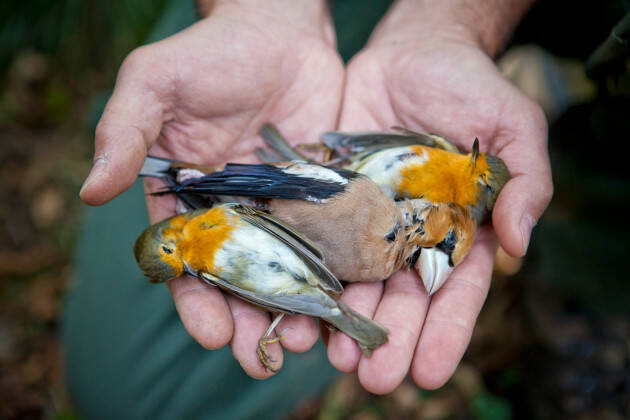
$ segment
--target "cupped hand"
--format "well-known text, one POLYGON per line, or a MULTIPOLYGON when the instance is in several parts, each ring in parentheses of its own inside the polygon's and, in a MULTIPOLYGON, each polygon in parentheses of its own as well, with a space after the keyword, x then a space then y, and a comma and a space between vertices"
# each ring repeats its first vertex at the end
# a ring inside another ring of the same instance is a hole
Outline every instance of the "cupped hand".
MULTIPOLYGON (((407 38, 400 26, 384 23, 374 34, 367 48, 349 63, 340 126, 341 131, 386 129, 396 125, 419 131, 440 134, 469 151, 475 137, 479 138, 481 151, 501 157, 513 175, 500 194, 492 214, 493 228, 486 226, 479 229, 474 246, 462 264, 458 266, 444 286, 430 299, 424 291, 421 281, 411 272, 397 273, 384 284, 353 284, 347 286, 342 300, 389 328, 391 333, 389 343, 376 350, 371 358, 365 358, 348 338, 336 333, 331 334, 328 352, 331 363, 344 372, 357 372, 364 387, 374 393, 391 392, 410 373, 417 385, 426 388, 439 388, 450 378, 468 345, 476 319, 488 292, 497 242, 512 256, 522 256, 526 252, 532 228, 549 203, 553 189, 547 149, 547 124, 541 109, 501 76, 491 59, 473 38, 456 31, 442 33, 428 21, 421 32, 407 38)), ((423 28, 423 22, 416 21, 415 26, 423 28)))
MULTIPOLYGON (((101 205, 132 186, 148 153, 190 162, 219 165, 228 162, 255 162, 254 149, 262 144, 257 132, 264 121, 273 121, 291 139, 316 141, 320 133, 335 128, 340 105, 344 74, 342 64, 335 49, 334 31, 324 2, 310 2, 299 7, 289 0, 272 3, 262 8, 239 2, 217 2, 210 16, 170 38, 136 49, 125 60, 119 72, 115 88, 96 130, 94 166, 81 191, 81 198, 90 205, 101 205)), ((262 378, 273 374, 263 368, 255 353, 257 342, 270 324, 269 314, 190 277, 186 276, 170 281, 168 285, 183 324, 194 339, 207 349, 215 349, 229 343, 235 357, 250 376, 262 378)), ((307 351, 318 338, 318 330, 313 319, 301 316, 285 317, 278 329, 290 328, 281 346, 291 351, 307 351)), ((175 198, 147 196, 147 206, 152 224, 175 214, 175 198)), ((269 346, 277 368, 282 365, 282 351, 277 343, 269 346)), ((160 181, 147 180, 144 185, 148 193, 161 187, 160 181)))

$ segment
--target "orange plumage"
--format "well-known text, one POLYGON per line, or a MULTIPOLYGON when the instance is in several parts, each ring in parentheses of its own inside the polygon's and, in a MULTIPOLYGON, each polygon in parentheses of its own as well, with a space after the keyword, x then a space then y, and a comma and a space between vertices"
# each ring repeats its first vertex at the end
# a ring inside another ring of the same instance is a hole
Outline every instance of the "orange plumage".
POLYGON ((281 340, 282 335, 273 339, 271 334, 284 313, 295 313, 321 318, 356 340, 366 355, 387 341, 388 329, 354 311, 338 300, 338 296, 343 290, 342 285, 324 265, 320 258, 321 253, 312 243, 279 220, 249 207, 231 203, 208 209, 201 209, 170 218, 147 228, 136 241, 134 253, 139 266, 147 277, 154 283, 168 281, 185 273, 197 277, 251 303, 279 314, 259 341, 257 353, 264 367, 276 371, 265 345, 281 340))
MULTIPOLYGON (((386 195, 395 200, 409 199, 421 207, 434 206, 425 216, 422 235, 415 238, 422 250, 416 265, 422 276, 427 290, 432 294, 441 286, 455 266, 460 263, 471 248, 478 224, 487 219, 502 188, 510 176, 506 166, 500 158, 479 153, 479 141, 475 139, 471 154, 461 154, 456 146, 438 135, 417 133, 400 127, 395 127, 396 132, 363 132, 353 133, 333 132, 325 133, 322 137, 324 143, 334 154, 333 161, 346 162, 344 168, 366 175, 376 183, 386 195)), ((266 130, 264 126, 261 133, 266 141, 280 157, 289 146, 279 133, 266 130)))
POLYGON ((474 164, 470 155, 456 154, 439 149, 419 145, 410 147, 415 153, 428 157, 424 163, 413 162, 408 165, 403 166, 399 172, 401 179, 398 185, 398 193, 400 197, 417 198, 424 198, 434 203, 454 203, 463 207, 474 206, 478 200, 478 186, 479 178, 484 178, 488 176, 489 166, 484 155, 480 155, 474 164))
POLYGON ((179 246, 183 260, 196 270, 219 273, 222 268, 214 263, 214 258, 216 251, 222 247, 224 243, 230 236, 238 221, 234 220, 234 216, 227 214, 224 208, 216 208, 215 211, 207 212, 188 221, 184 226, 182 230, 182 236, 179 242, 179 246))

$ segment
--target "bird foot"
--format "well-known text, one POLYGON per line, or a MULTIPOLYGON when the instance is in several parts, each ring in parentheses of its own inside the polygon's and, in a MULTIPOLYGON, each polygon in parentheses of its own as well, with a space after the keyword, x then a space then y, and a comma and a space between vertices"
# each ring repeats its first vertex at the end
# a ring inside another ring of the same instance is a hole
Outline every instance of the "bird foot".
POLYGON ((278 372, 271 364, 276 362, 271 356, 269 352, 266 347, 269 344, 277 343, 284 339, 284 335, 280 334, 279 336, 275 337, 270 337, 266 335, 262 337, 259 341, 257 350, 257 354, 261 362, 265 368, 273 372, 278 372))

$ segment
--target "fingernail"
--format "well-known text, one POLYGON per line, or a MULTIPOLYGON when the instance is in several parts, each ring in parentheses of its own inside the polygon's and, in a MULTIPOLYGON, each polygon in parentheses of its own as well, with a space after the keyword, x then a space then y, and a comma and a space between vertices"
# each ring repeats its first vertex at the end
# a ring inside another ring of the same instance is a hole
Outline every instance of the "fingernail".
POLYGON ((524 253, 526 253, 529 245, 532 229, 536 225, 536 221, 530 214, 526 213, 523 217, 521 221, 521 227, 520 225, 521 230, 522 240, 524 253))
POLYGON ((80 196, 83 192, 83 191, 100 178, 104 173, 104 168, 108 162, 105 157, 101 156, 96 159, 90 172, 83 184, 80 191, 80 196))

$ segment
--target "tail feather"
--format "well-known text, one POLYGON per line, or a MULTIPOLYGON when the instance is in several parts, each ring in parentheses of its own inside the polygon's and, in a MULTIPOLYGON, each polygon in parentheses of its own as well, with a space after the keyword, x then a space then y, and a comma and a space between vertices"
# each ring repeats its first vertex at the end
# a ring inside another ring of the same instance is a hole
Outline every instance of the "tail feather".
POLYGON ((369 356, 374 349, 387 342, 389 332, 387 328, 365 317, 352 309, 340 301, 336 301, 340 312, 324 317, 325 320, 349 336, 356 340, 363 353, 369 356))
POLYGON ((268 145, 272 148, 273 151, 285 160, 295 160, 310 161, 310 159, 298 152, 289 145, 287 141, 273 124, 265 123, 260 130, 260 134, 268 145))
POLYGON ((174 161, 149 155, 147 156, 143 165, 140 171, 139 176, 163 178, 168 177, 167 172, 171 166, 174 161))
POLYGON ((273 163, 284 162, 286 158, 283 158, 271 150, 265 149, 259 147, 255 149, 256 156, 264 163, 273 163))

